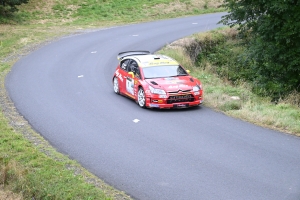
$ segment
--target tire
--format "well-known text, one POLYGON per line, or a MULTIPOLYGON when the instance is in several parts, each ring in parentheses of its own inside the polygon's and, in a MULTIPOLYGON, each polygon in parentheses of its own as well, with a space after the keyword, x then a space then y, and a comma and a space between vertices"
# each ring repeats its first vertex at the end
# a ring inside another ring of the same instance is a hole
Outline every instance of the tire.
POLYGON ((142 87, 140 87, 138 91, 138 97, 137 101, 138 105, 142 108, 145 108, 146 106, 146 100, 145 93, 142 87))
POLYGON ((114 77, 113 82, 113 87, 114 91, 116 94, 120 94, 119 86, 119 82, 117 77, 114 77))

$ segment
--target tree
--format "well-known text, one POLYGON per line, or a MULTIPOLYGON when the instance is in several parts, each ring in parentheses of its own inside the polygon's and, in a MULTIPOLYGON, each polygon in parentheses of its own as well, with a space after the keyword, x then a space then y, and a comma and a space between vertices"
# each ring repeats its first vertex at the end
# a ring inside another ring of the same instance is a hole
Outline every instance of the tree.
POLYGON ((18 10, 16 6, 20 5, 24 3, 28 3, 29 0, 0 0, 0 15, 4 16, 12 13, 18 10))
POLYGON ((252 64, 252 68, 256 73, 256 80, 259 86, 264 88, 272 92, 278 96, 294 90, 300 91, 300 6, 300 0, 224 0, 223 6, 229 10, 229 13, 222 18, 221 23, 232 27, 238 25, 238 29, 243 36, 250 36, 249 48, 246 53, 252 64))

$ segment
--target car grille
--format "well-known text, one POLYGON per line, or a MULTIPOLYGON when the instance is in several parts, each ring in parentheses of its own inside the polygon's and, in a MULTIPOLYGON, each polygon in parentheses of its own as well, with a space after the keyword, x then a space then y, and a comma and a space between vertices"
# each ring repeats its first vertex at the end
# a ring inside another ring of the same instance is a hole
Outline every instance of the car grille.
POLYGON ((182 92, 186 93, 184 92, 190 92, 192 90, 178 90, 176 91, 169 91, 167 92, 171 95, 172 94, 178 94, 179 91, 182 92))
POLYGON ((189 102, 193 102, 194 100, 194 96, 191 94, 185 94, 183 95, 169 96, 168 100, 167 98, 167 103, 170 104, 174 103, 189 102))

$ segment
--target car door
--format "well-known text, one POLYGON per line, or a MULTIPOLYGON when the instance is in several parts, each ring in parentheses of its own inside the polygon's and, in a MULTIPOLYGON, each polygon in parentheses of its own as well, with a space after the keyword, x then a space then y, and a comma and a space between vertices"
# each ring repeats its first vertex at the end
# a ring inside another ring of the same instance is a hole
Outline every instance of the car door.
POLYGON ((121 93, 125 94, 126 92, 126 77, 128 76, 128 72, 127 69, 129 64, 131 60, 129 59, 125 59, 120 62, 120 67, 118 71, 117 69, 116 75, 118 76, 119 80, 119 87, 120 93, 121 93))
POLYGON ((137 76, 136 78, 135 74, 137 70, 138 66, 136 62, 137 61, 131 60, 128 65, 127 70, 127 74, 128 72, 126 79, 126 94, 132 98, 135 98, 135 87, 137 76))

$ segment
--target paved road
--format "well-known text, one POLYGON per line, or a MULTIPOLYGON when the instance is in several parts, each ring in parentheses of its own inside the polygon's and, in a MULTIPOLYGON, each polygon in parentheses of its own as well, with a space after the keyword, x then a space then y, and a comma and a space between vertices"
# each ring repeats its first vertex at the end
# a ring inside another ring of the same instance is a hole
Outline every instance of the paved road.
POLYGON ((149 110, 139 108, 133 101, 113 93, 111 78, 117 63, 116 56, 118 52, 126 50, 157 50, 166 44, 190 34, 215 28, 222 14, 210 14, 201 16, 181 18, 105 29, 84 34, 66 37, 41 48, 20 60, 12 69, 6 80, 6 88, 19 111, 41 135, 60 151, 79 161, 85 167, 110 184, 130 194, 133 198, 145 200, 183 199, 238 200, 242 199, 265 200, 300 200, 300 139, 274 131, 258 127, 242 121, 228 117, 205 107, 182 110, 149 110), (134 124, 135 119, 141 120, 134 124))

